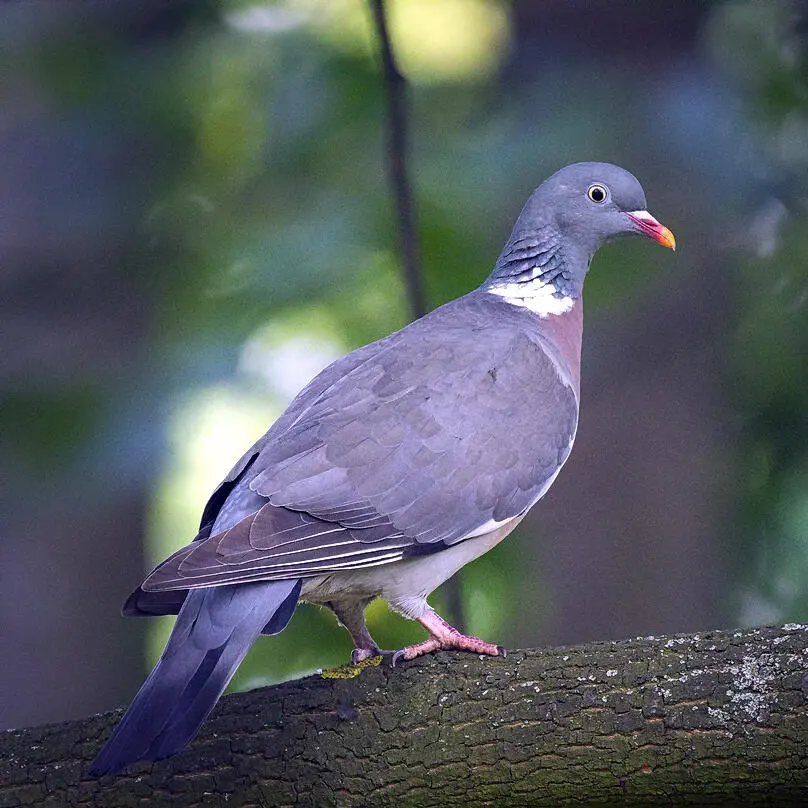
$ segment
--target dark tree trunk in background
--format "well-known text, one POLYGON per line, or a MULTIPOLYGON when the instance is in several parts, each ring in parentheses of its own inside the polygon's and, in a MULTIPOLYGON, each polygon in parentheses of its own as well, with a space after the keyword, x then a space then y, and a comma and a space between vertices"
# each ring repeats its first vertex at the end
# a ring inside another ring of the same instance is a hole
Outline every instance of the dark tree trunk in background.
MULTIPOLYGON (((668 273, 676 275, 630 301, 622 300, 616 321, 585 304, 581 414, 574 452, 550 491, 521 526, 522 554, 533 558, 550 615, 523 608, 514 632, 517 644, 568 643, 726 625, 728 619, 726 540, 732 529, 729 515, 738 511, 731 498, 729 422, 725 385, 730 273, 722 267, 728 259, 719 251, 710 244, 709 237, 682 241, 679 253, 670 262, 650 248, 641 258, 653 279, 668 273)), ((536 65, 545 63, 552 76, 544 84, 571 79, 564 74, 585 70, 597 77, 604 69, 603 61, 625 68, 636 110, 653 108, 673 71, 697 58, 700 32, 711 10, 710 4, 642 4, 518 0, 514 6, 517 43, 507 77, 517 88, 534 82, 536 65)), ((673 186, 683 193, 653 193, 646 183, 651 207, 677 231, 676 220, 694 193, 680 180, 673 186)), ((648 131, 646 136, 634 135, 629 148, 636 159, 658 171, 661 161, 674 164, 677 155, 658 153, 661 132, 648 131)), ((567 158, 620 160, 620 154, 596 153, 567 158)), ((551 108, 536 114, 549 120, 564 111, 551 108)), ((642 163, 627 166, 643 178, 642 163)), ((601 120, 594 114, 590 125, 596 130, 601 120)), ((547 98, 557 103, 550 86, 547 98)))
POLYGON ((134 626, 135 631, 121 632, 120 595, 131 586, 133 573, 143 567, 143 516, 146 506, 145 493, 130 489, 99 495, 88 482, 88 490, 77 495, 78 502, 66 501, 60 493, 52 492, 52 500, 39 503, 37 513, 20 514, 14 504, 6 507, 0 558, 3 573, 0 588, 0 629, 4 650, 0 674, 0 726, 11 727, 92 713, 127 700, 142 680, 144 667, 143 640, 145 625, 134 626), (59 542, 52 541, 58 530, 59 542))
POLYGON ((143 221, 161 160, 149 150, 150 135, 114 94, 116 67, 103 59, 133 57, 154 38, 171 37, 192 5, 157 1, 130 3, 3 4, 0 14, 2 56, 17 67, 37 58, 57 60, 85 45, 85 32, 94 30, 97 45, 115 43, 85 77, 73 62, 51 70, 52 87, 31 80, 25 69, 4 71, 4 99, 0 111, 0 325, 3 343, 0 359, 0 407, 3 414, 0 505, 0 634, 5 648, 0 673, 0 728, 88 714, 126 701, 143 678, 143 625, 121 631, 120 604, 143 572, 144 521, 161 441, 161 424, 154 417, 153 390, 139 376, 139 364, 149 344, 149 322, 157 307, 156 288, 134 269, 143 265, 143 221), (87 112, 82 81, 107 81, 107 115, 87 112), (127 429, 113 430, 116 419, 126 419, 127 429), (111 439, 125 434, 123 445, 111 439))
POLYGON ((123 776, 87 780, 86 767, 120 714, 98 716, 85 721, 9 732, 0 738, 0 806, 92 806, 102 808, 143 805, 200 806, 441 806, 617 805, 636 806, 789 806, 803 803, 808 785, 808 713, 806 709, 807 627, 790 625, 780 628, 656 638, 545 651, 514 651, 506 660, 445 653, 394 669, 387 662, 358 671, 345 668, 283 685, 225 697, 188 751, 158 764, 139 764, 123 776))
MULTIPOLYGON (((574 453, 545 499, 530 513, 528 526, 534 536, 523 542, 524 553, 532 554, 547 586, 551 614, 541 641, 553 644, 685 630, 726 623, 726 548, 723 540, 731 526, 728 425, 731 420, 721 397, 724 368, 721 358, 726 315, 720 294, 726 275, 716 261, 708 277, 677 278, 675 294, 643 295, 634 313, 613 325, 601 319, 585 329, 581 417, 574 453)), ((519 635, 516 641, 538 640, 519 635)))

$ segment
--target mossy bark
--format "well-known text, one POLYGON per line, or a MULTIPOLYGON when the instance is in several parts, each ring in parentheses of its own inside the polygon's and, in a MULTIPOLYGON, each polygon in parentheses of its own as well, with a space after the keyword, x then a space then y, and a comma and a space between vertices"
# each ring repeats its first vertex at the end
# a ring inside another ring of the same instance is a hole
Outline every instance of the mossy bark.
POLYGON ((515 651, 505 659, 444 653, 392 669, 387 661, 351 677, 322 675, 224 698, 189 750, 153 765, 139 764, 122 776, 91 780, 85 775, 88 763, 120 715, 119 711, 81 721, 6 732, 0 739, 0 808, 23 806, 324 806, 737 805, 793 805, 808 800, 808 626, 791 626, 594 644, 566 649, 515 651))

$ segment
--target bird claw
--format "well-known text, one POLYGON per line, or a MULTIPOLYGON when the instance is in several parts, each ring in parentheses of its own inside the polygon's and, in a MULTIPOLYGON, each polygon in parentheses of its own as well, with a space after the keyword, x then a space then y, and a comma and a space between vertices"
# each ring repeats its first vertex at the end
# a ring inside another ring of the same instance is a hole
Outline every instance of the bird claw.
POLYGON ((356 665, 360 664, 365 661, 389 653, 376 648, 355 648, 351 654, 351 664, 356 665))

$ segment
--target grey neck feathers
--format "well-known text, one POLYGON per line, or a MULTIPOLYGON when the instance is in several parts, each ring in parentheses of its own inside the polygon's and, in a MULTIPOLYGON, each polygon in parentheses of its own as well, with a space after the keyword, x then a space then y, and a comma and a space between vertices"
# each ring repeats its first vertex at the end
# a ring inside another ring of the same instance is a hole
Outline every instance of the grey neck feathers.
POLYGON ((563 245, 555 228, 547 227, 526 233, 514 233, 499 256, 493 271, 482 287, 490 291, 498 291, 506 288, 514 295, 521 289, 526 297, 536 294, 539 289, 556 297, 575 300, 581 296, 583 278, 589 263, 589 257, 573 255, 568 245, 563 245))

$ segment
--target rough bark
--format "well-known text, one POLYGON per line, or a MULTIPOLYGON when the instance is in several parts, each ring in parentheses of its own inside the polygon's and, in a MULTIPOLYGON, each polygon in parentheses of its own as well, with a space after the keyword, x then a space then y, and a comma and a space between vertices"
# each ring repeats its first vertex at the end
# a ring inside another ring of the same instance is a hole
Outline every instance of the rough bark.
POLYGON ((189 749, 168 761, 134 766, 129 773, 96 781, 86 778, 86 766, 119 716, 118 711, 81 721, 7 732, 0 740, 0 807, 25 806, 323 806, 732 805, 791 805, 803 802, 808 791, 808 625, 591 644, 574 648, 512 652, 506 659, 442 654, 391 669, 387 661, 356 673, 348 668, 225 698, 189 749))

